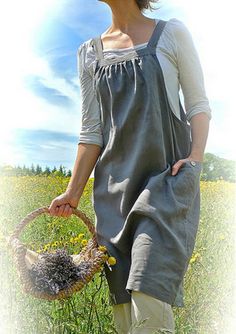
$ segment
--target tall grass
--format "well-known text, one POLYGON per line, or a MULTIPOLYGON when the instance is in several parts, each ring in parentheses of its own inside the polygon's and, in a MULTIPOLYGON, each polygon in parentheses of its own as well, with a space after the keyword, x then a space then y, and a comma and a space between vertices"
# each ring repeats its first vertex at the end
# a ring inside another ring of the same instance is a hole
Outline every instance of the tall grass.
MULTIPOLYGON (((53 198, 63 192, 70 178, 38 176, 24 177, 0 177, 0 184, 0 234, 0 263, 1 267, 0 284, 1 293, 0 298, 0 334, 101 334, 116 333, 114 325, 107 283, 103 272, 97 273, 92 281, 83 290, 64 301, 57 301, 49 302, 37 299, 22 292, 18 277, 10 255, 5 246, 3 235, 10 233, 18 222, 30 212, 41 206, 48 206, 53 198)), ((235 268, 234 264, 235 244, 235 184, 220 180, 216 182, 209 182, 201 181, 201 217, 195 249, 185 277, 184 292, 185 308, 173 307, 176 323, 176 334, 232 334, 236 332, 232 327, 232 322, 234 318, 235 268)), ((71 253, 80 251, 79 244, 72 242, 73 238, 81 232, 86 240, 90 237, 86 229, 76 216, 68 218, 43 216, 37 218, 26 227, 22 235, 22 241, 26 242, 30 248, 38 250, 57 241, 61 241, 61 245, 66 244, 71 253)), ((93 179, 90 179, 86 186, 85 190, 79 204, 80 208, 94 221, 94 213, 91 200, 93 179)))

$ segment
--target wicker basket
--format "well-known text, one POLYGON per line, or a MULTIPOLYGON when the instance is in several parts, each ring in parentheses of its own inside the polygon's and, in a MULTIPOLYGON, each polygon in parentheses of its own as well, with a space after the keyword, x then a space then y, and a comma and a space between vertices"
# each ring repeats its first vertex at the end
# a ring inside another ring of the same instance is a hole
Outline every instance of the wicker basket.
POLYGON ((87 216, 83 212, 78 209, 73 208, 73 214, 79 217, 87 227, 93 237, 88 242, 87 246, 84 247, 79 254, 71 255, 73 259, 74 264, 78 265, 85 260, 88 264, 88 268, 82 280, 77 281, 69 287, 61 290, 56 294, 52 294, 39 291, 35 291, 32 281, 29 274, 29 270, 33 264, 40 258, 41 254, 27 248, 19 239, 20 234, 26 225, 38 216, 44 213, 49 213, 49 207, 41 207, 31 212, 23 219, 19 223, 12 234, 7 239, 7 244, 13 252, 13 257, 19 277, 22 284, 23 291, 37 298, 49 300, 62 299, 66 299, 74 293, 80 291, 93 277, 96 272, 98 272, 107 259, 107 255, 103 250, 99 250, 95 235, 95 229, 93 224, 87 216))

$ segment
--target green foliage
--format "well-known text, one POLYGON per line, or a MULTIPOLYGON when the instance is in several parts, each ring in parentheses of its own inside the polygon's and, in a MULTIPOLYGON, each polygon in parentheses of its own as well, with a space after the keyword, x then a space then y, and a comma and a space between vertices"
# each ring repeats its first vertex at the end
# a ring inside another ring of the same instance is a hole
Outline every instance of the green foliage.
POLYGON ((213 181, 221 179, 227 181, 231 182, 235 182, 236 180, 236 163, 234 160, 230 160, 222 158, 210 153, 205 153, 204 158, 203 164, 203 168, 201 178, 203 180, 213 181))

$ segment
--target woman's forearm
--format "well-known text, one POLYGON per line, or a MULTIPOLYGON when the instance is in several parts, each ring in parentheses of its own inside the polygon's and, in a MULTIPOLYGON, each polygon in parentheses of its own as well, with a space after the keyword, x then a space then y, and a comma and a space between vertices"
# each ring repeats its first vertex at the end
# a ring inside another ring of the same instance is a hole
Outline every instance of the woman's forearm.
POLYGON ((70 193, 71 195, 81 197, 85 186, 92 171, 100 154, 101 150, 100 146, 95 144, 91 144, 79 143, 78 146, 77 155, 75 163, 73 168, 72 175, 68 184, 66 191, 70 193))
POLYGON ((209 119, 206 113, 202 112, 195 115, 191 118, 190 123, 191 127, 192 147, 190 156, 194 161, 194 159, 198 161, 203 161, 204 153, 208 135, 209 129, 209 119))

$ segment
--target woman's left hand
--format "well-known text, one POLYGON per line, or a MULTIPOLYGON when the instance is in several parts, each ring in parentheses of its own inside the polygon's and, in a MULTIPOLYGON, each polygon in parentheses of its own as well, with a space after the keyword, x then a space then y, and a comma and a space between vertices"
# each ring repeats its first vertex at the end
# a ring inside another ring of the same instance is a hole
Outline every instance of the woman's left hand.
POLYGON ((196 159, 194 157, 190 156, 188 157, 187 158, 178 160, 172 167, 172 173, 171 171, 172 176, 176 175, 181 167, 183 163, 185 163, 187 161, 191 161, 202 162, 202 160, 196 159))

